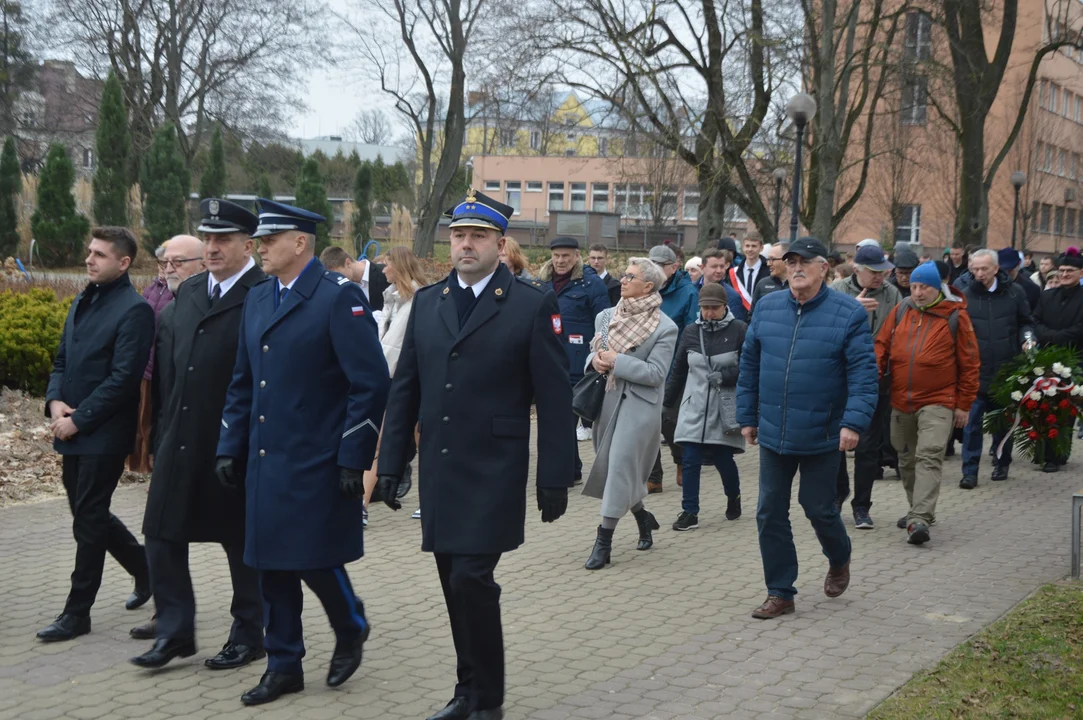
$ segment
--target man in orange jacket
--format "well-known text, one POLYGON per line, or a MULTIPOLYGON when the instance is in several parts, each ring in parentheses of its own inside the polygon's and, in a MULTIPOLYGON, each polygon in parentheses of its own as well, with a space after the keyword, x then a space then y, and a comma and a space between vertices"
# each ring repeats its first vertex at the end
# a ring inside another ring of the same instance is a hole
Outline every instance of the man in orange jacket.
POLYGON ((979 388, 980 357, 975 333, 962 296, 953 295, 948 285, 942 284, 936 266, 930 261, 913 270, 910 280, 911 296, 889 314, 875 340, 876 353, 882 379, 890 383, 891 419, 891 443, 899 454, 899 467, 910 510, 897 526, 908 530, 908 543, 919 545, 930 540, 929 528, 934 522, 946 446, 953 427, 960 428, 965 425, 979 388))

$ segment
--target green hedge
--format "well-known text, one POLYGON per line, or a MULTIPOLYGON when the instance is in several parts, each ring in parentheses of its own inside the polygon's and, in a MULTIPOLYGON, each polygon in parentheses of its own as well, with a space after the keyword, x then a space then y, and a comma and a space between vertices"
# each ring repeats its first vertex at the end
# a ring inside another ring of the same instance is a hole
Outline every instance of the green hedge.
POLYGON ((42 288, 32 288, 25 292, 6 290, 0 293, 0 384, 44 396, 55 355, 72 298, 59 299, 53 290, 42 288))

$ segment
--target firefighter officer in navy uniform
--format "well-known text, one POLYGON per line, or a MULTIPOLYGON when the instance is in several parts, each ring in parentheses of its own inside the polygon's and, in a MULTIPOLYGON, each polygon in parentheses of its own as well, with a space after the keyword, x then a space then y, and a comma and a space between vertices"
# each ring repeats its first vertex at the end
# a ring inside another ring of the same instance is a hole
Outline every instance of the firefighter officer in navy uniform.
POLYGON ((211 669, 233 669, 263 658, 263 609, 256 570, 244 564, 245 503, 243 490, 223 488, 215 474, 216 454, 223 410, 235 363, 243 302, 251 288, 267 277, 254 261, 252 236, 259 222, 251 211, 223 199, 204 199, 201 204, 203 218, 198 229, 204 236, 204 261, 209 269, 186 280, 160 315, 153 389, 154 409, 153 433, 155 461, 143 524, 156 608, 156 621, 131 631, 133 636, 157 638, 151 650, 131 660, 137 667, 160 668, 174 658, 195 654, 195 600, 188 562, 189 542, 221 542, 227 556, 233 588, 231 610, 234 620, 227 642, 219 654, 204 663, 211 669))
POLYGON ((512 208, 475 192, 450 210, 451 256, 455 269, 446 280, 417 291, 389 399, 378 469, 378 493, 391 508, 398 509, 397 490, 403 476, 415 423, 420 423, 420 495, 423 550, 434 554, 448 612, 457 659, 457 683, 452 701, 432 717, 438 720, 491 720, 503 717, 504 661, 498 585, 492 575, 502 553, 517 549, 524 541, 532 403, 537 408, 537 503, 543 522, 552 522, 566 512, 568 488, 573 484, 575 440, 567 357, 560 338, 560 313, 554 293, 515 277, 498 259, 512 208))
POLYGON ((360 287, 338 274, 328 272, 314 255, 316 228, 323 216, 260 198, 257 236, 264 271, 273 278, 255 286, 246 297, 239 331, 237 358, 223 416, 216 468, 220 481, 230 487, 244 487, 246 502, 245 562, 258 570, 264 610, 268 667, 258 686, 242 695, 242 703, 255 706, 303 689, 302 580, 316 593, 337 636, 326 683, 333 687, 344 683, 359 666, 370 626, 343 566, 362 557, 362 472, 372 465, 388 392, 389 374, 370 308, 360 287))

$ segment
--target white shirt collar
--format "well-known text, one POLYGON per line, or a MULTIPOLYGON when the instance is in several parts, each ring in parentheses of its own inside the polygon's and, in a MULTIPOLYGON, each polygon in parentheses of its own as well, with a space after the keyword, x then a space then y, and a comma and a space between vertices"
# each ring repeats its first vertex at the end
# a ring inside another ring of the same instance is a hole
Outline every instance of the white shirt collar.
POLYGON ((745 274, 747 274, 750 268, 754 273, 758 273, 758 271, 762 262, 762 256, 759 256, 755 264, 748 264, 746 259, 745 266, 745 274))
POLYGON ((993 284, 989 287, 988 292, 994 292, 997 290, 998 284, 998 278, 994 277, 993 282, 993 284))
POLYGON ((371 264, 368 260, 364 260, 364 269, 362 277, 360 283, 363 288, 367 288, 369 284, 369 279, 371 264))
POLYGON ((224 297, 229 290, 233 287, 240 278, 255 266, 254 258, 250 256, 242 270, 220 282, 215 279, 213 273, 208 273, 208 295, 213 294, 213 289, 216 284, 220 286, 220 297, 224 297))
POLYGON ((474 292, 475 297, 479 297, 489 282, 495 274, 495 269, 494 271, 473 285, 469 285, 457 274, 456 274, 459 285, 464 289, 469 288, 474 292))
POLYGON ((599 278, 603 280, 608 276, 608 271, 603 269, 602 273, 599 274, 599 278))

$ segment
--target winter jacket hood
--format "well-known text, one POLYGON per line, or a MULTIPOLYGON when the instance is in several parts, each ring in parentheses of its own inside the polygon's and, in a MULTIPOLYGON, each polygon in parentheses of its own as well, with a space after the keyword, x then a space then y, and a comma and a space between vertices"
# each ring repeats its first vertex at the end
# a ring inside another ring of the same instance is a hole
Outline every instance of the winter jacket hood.
POLYGON ((921 310, 910 302, 889 315, 875 340, 878 365, 883 378, 890 376, 890 400, 893 408, 903 413, 913 413, 928 405, 939 405, 952 409, 968 411, 977 394, 979 385, 980 359, 974 328, 966 311, 966 298, 953 294, 945 285, 947 291, 939 302, 921 310), (956 313, 956 334, 952 335, 950 317, 956 313))

